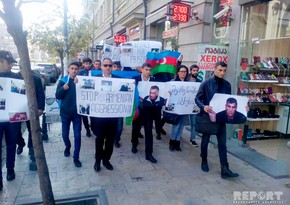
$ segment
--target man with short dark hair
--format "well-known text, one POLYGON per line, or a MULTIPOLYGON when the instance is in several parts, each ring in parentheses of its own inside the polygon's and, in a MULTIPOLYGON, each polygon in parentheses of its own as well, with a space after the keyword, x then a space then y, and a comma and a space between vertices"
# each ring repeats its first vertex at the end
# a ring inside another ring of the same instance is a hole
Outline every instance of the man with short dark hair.
POLYGON ((231 97, 227 99, 225 107, 225 110, 222 111, 216 114, 216 122, 221 123, 237 124, 241 124, 246 122, 247 119, 246 116, 241 113, 237 111, 237 100, 234 98, 231 97))
MULTIPOLYGON (((92 64, 92 60, 89 58, 84 58, 82 62, 83 68, 84 69, 81 69, 78 73, 78 75, 85 76, 91 76, 91 70, 95 67, 92 64)), ((86 130, 86 135, 87 137, 91 137, 92 135, 91 136, 89 121, 87 116, 82 116, 82 120, 86 130)))
MULTIPOLYGON (((102 160, 104 166, 109 170, 113 170, 113 167, 109 160, 110 160, 113 152, 114 144, 114 140, 118 126, 118 117, 102 118, 104 117, 91 117, 91 126, 92 130, 96 137, 95 142, 95 161, 94 168, 96 172, 99 172, 101 168, 100 164, 102 160)), ((112 69, 113 63, 111 59, 109 58, 104 58, 102 62, 102 74, 96 76, 99 76, 97 77, 110 78, 118 78, 118 77, 112 74, 112 69)))
MULTIPOLYGON (((6 122, 0 122, 0 167, 1 165, 0 172, 0 190, 4 189, 3 188, 2 167, 2 140, 5 133, 6 149, 6 161, 7 173, 6 177, 7 181, 11 181, 11 180, 15 179, 15 173, 14 168, 15 164, 16 144, 17 138, 19 133, 21 129, 21 122, 15 122, 11 123, 7 120, 6 122)), ((16 61, 13 57, 11 53, 9 51, 1 50, 0 51, 0 77, 5 78, 11 78, 20 79, 20 75, 11 71, 12 65, 17 62, 16 61)))
POLYGON ((164 107, 165 103, 165 99, 160 96, 159 95, 159 87, 155 85, 156 86, 151 86, 150 90, 149 95, 144 98, 142 102, 142 107, 141 112, 144 118, 145 142, 145 148, 146 160, 147 160, 153 163, 157 163, 157 160, 152 156, 153 150, 153 136, 152 132, 153 126, 153 120, 157 122, 158 126, 160 126, 161 116, 161 110, 163 105, 164 107))
POLYGON ((95 60, 94 63, 94 70, 101 70, 101 61, 99 60, 95 60))
MULTIPOLYGON (((227 70, 227 64, 224 62, 217 62, 214 69, 214 76, 204 81, 200 86, 197 94, 195 100, 196 104, 201 108, 201 112, 211 113, 213 112, 212 108, 209 104, 215 93, 231 94, 231 86, 229 82, 223 79, 227 70)), ((221 176, 223 179, 230 178, 238 177, 239 175, 237 173, 233 173, 229 168, 227 157, 226 136, 226 127, 225 123, 219 123, 220 126, 217 134, 216 134, 218 145, 218 150, 221 166, 221 176)), ((201 168, 204 172, 208 172, 209 170, 207 159, 208 145, 210 137, 210 134, 202 133, 201 149, 201 153, 200 155, 202 159, 201 168)))
MULTIPOLYGON (((141 131, 141 127, 143 122, 143 116, 141 110, 142 109, 141 104, 143 103, 139 102, 138 104, 138 108, 139 114, 136 118, 133 119, 132 124, 132 135, 131 140, 132 144, 132 148, 131 150, 134 154, 138 152, 137 147, 137 146, 139 142, 138 137, 143 138, 143 137, 140 131, 141 131)), ((136 93, 137 91, 138 85, 140 81, 154 81, 154 78, 150 76, 151 66, 149 63, 144 63, 141 67, 141 74, 135 77, 134 76, 136 87, 136 93)))
MULTIPOLYGON (((196 136, 195 127, 195 123, 196 119, 195 121, 196 114, 191 114, 189 115, 190 119, 191 131, 190 142, 194 147, 198 147, 198 145, 195 140, 196 136)), ((189 81, 194 82, 201 82, 198 78, 198 74, 199 68, 196 64, 194 64, 190 66, 189 81)))

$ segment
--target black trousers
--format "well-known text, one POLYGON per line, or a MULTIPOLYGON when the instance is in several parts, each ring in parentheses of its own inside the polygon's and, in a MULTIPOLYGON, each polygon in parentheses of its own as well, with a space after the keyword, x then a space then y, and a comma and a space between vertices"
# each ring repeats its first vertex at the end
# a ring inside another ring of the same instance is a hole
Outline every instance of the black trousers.
MULTIPOLYGON (((216 136, 217 137, 218 147, 218 151, 220 160, 220 164, 225 167, 228 163, 227 156, 226 137, 226 127, 224 123, 220 128, 216 136)), ((208 134, 204 134, 202 135, 201 146, 201 153, 200 155, 203 161, 207 159, 208 151, 208 146, 210 138, 210 135, 208 134)))
MULTIPOLYGON (((26 121, 26 125, 28 130, 28 148, 33 148, 32 142, 32 138, 31 131, 30 121, 26 121)), ((19 130, 19 133, 17 139, 17 145, 23 147, 26 145, 25 142, 24 138, 22 136, 21 130, 19 130)))
POLYGON ((143 117, 140 111, 139 114, 138 118, 136 118, 136 119, 132 121, 132 134, 131 138, 132 146, 136 146, 135 147, 139 144, 139 139, 138 139, 140 134, 143 121, 143 117))
POLYGON ((161 112, 160 115, 155 114, 154 116, 151 116, 147 114, 145 115, 144 113, 144 121, 145 139, 145 152, 146 156, 151 155, 153 152, 153 135, 152 131, 153 127, 153 121, 155 121, 156 133, 160 135, 161 131, 161 125, 160 127, 161 119, 161 112))
POLYGON ((89 116, 82 116, 82 120, 85 128, 86 130, 90 128, 88 117, 89 116))
POLYGON ((96 136, 95 143, 95 157, 97 161, 102 161, 100 160, 106 161, 110 160, 111 157, 113 152, 114 142, 114 137, 115 137, 118 124, 118 118, 109 118, 105 119, 101 118, 91 118, 91 124, 93 132, 96 136))

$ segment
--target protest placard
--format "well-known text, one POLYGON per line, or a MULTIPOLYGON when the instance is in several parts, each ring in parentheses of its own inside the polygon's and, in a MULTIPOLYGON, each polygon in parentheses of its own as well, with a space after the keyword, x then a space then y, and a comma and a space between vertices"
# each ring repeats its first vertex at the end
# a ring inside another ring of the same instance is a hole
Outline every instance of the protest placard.
POLYGON ((110 45, 105 44, 103 48, 103 53, 101 61, 102 60, 105 58, 110 58, 113 62, 116 61, 120 61, 121 55, 121 51, 120 47, 118 47, 110 45))
POLYGON ((199 112, 199 108, 196 106, 195 99, 196 94, 200 85, 200 83, 194 82, 182 82, 172 81, 164 83, 162 82, 152 82, 140 81, 138 85, 139 96, 143 99, 145 96, 149 95, 150 89, 153 86, 158 86, 159 90, 159 96, 163 97, 166 101, 166 105, 163 110, 167 112, 169 112, 182 115, 183 114, 196 114, 199 112))
POLYGON ((120 47, 121 47, 121 59, 120 59, 122 67, 129 67, 134 68, 140 66, 145 62, 146 62, 146 56, 147 52, 158 52, 160 51, 162 46, 161 42, 153 41, 129 41, 131 42, 122 43, 120 47))
POLYGON ((28 108, 27 103, 27 99, 25 85, 24 81, 22 80, 10 78, 4 78, 0 77, 0 122, 8 122, 27 121, 29 118, 28 108))
POLYGON ((214 122, 225 123, 234 124, 238 124, 245 123, 247 118, 246 119, 247 114, 248 104, 248 98, 244 96, 233 95, 216 93, 210 102, 210 107, 211 105, 213 111, 210 115, 211 120, 214 122))
POLYGON ((46 86, 46 92, 45 107, 46 119, 46 123, 50 123, 59 122, 61 121, 60 115, 60 111, 58 103, 58 101, 55 96, 56 90, 56 86, 46 86))
POLYGON ((133 79, 109 78, 98 77, 78 76, 78 82, 76 87, 77 95, 77 105, 78 113, 82 115, 107 118, 112 117, 127 117, 131 115, 133 109, 134 95, 135 85, 133 79))

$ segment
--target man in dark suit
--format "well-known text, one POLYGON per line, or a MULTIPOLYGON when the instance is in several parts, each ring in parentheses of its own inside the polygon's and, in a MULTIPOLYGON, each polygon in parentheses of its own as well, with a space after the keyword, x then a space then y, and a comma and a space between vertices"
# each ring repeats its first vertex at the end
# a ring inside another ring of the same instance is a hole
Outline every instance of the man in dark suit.
MULTIPOLYGON (((95 162, 94 167, 95 171, 99 172, 100 170, 100 165, 101 161, 103 161, 103 165, 109 170, 113 170, 113 167, 109 160, 110 160, 112 153, 113 153, 114 141, 115 136, 118 125, 118 117, 114 118, 91 117, 91 128, 93 132, 96 136, 95 143, 95 162)), ((99 76, 97 77, 110 78, 118 78, 118 77, 112 74, 112 68, 113 64, 112 60, 108 58, 104 58, 102 62, 102 74, 96 76, 99 76)))
POLYGON ((146 160, 147 160, 153 163, 157 163, 157 160, 152 156, 153 150, 153 136, 152 132, 153 126, 153 120, 159 123, 160 123, 161 119, 161 112, 162 106, 166 105, 165 104, 165 99, 159 96, 159 87, 155 85, 156 86, 151 86, 149 95, 144 98, 142 102, 142 107, 141 112, 144 118, 145 141, 145 148, 146 160))
MULTIPOLYGON (((141 133, 140 132, 143 120, 143 117, 141 112, 139 111, 142 109, 140 101, 138 107, 139 114, 132 122, 132 136, 131 140, 132 144, 132 148, 131 150, 134 154, 138 152, 137 147, 137 146, 139 142, 138 138, 141 137, 143 137, 141 133)), ((144 63, 141 67, 141 74, 135 77, 134 76, 136 87, 137 90, 138 84, 141 81, 154 81, 154 78, 150 76, 151 66, 149 63, 144 63)))
POLYGON ((247 119, 246 116, 241 113, 237 111, 237 100, 234 98, 228 98, 226 102, 225 109, 225 110, 220 112, 216 114, 216 122, 221 123, 238 124, 240 124, 245 123, 247 119))

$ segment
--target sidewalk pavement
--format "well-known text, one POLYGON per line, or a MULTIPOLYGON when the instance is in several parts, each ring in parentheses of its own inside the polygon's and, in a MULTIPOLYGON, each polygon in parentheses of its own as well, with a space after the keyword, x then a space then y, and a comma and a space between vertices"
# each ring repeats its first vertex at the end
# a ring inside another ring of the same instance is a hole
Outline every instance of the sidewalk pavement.
MULTIPOLYGON (((82 144, 80 156, 82 167, 77 169, 74 165, 72 156, 73 148, 71 152, 71 156, 66 158, 63 154, 64 146, 61 136, 61 123, 51 124, 48 142, 44 142, 46 158, 49 169, 52 187, 55 198, 76 194, 80 195, 97 191, 103 190, 107 199, 108 204, 113 205, 196 205, 210 205, 214 204, 223 205, 233 204, 233 191, 252 191, 256 192, 267 191, 283 191, 281 199, 284 204, 290 204, 290 191, 284 186, 289 183, 289 178, 279 179, 274 179, 228 153, 229 162, 231 170, 240 174, 239 178, 232 180, 221 180, 218 154, 216 146, 210 145, 208 158, 210 171, 206 174, 200 170, 200 148, 192 146, 189 142, 189 131, 185 129, 181 143, 182 152, 170 152, 168 146, 170 131, 170 125, 166 125, 167 136, 162 135, 162 140, 156 140, 154 130, 154 151, 153 155, 158 161, 156 165, 145 160, 144 145, 144 139, 139 139, 138 154, 131 154, 131 127, 124 126, 120 149, 115 148, 111 161, 115 169, 111 172, 101 165, 101 170, 98 174, 93 170, 94 160, 94 137, 85 137, 85 130, 82 130, 82 144)), ((27 146, 23 153, 16 157, 16 179, 7 183, 6 178, 6 167, 3 166, 4 189, 0 194, 0 204, 4 205, 19 204, 31 199, 41 199, 38 176, 37 172, 29 171, 29 158, 27 146)), ((258 204, 264 201, 256 201, 251 204, 258 204)), ((200 138, 197 136, 197 143, 200 144, 200 138)), ((71 139, 73 145, 73 136, 71 139)))

